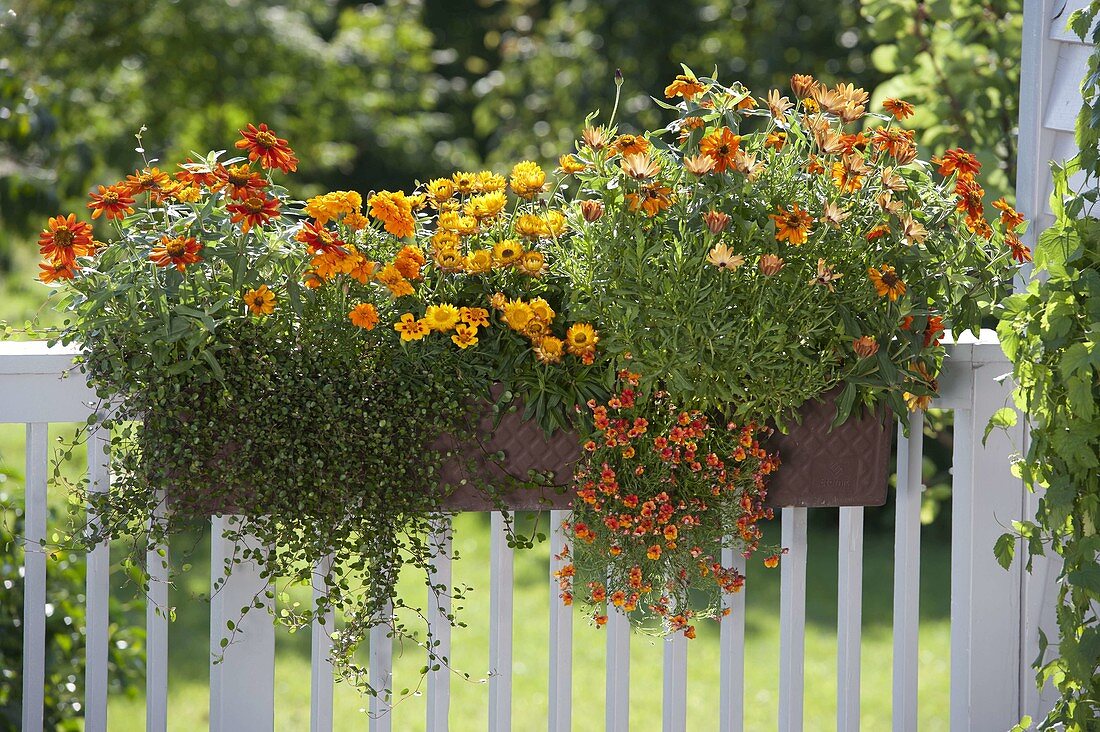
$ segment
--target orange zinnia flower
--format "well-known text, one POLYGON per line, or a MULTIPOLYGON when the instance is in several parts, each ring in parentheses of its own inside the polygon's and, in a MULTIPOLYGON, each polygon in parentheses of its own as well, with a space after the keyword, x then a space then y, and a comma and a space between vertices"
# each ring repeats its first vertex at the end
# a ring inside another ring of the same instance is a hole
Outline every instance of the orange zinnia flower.
POLYGON ((132 196, 142 193, 149 193, 154 201, 161 200, 165 192, 165 188, 172 182, 168 174, 155 167, 141 170, 129 175, 125 181, 118 185, 126 189, 127 194, 132 196))
POLYGON ((268 288, 266 284, 262 284, 256 289, 249 291, 242 297, 249 311, 255 315, 269 315, 275 310, 275 294, 268 288))
POLYGON ((94 255, 95 249, 90 223, 76 221, 75 213, 64 216, 58 216, 48 219, 48 228, 41 232, 39 238, 40 253, 52 264, 66 267, 72 269, 77 257, 94 255))
POLYGON ((304 224, 302 229, 296 234, 295 239, 307 245, 308 250, 310 254, 324 253, 329 254, 339 250, 344 244, 335 234, 319 223, 310 222, 304 224))
POLYGON ((912 116, 915 110, 914 105, 904 100, 896 98, 888 98, 883 101, 883 108, 898 120, 904 120, 912 116))
POLYGON ((896 301, 906 290, 906 285, 897 275, 893 266, 884 265, 879 269, 874 267, 868 268, 868 275, 880 297, 887 297, 892 301, 896 301))
POLYGON ((690 101, 704 92, 706 88, 694 75, 688 74, 680 74, 675 77, 674 81, 665 88, 664 93, 667 98, 672 98, 676 96, 681 96, 686 100, 690 101))
POLYGON ((741 137, 735 134, 727 127, 722 127, 702 137, 700 144, 700 152, 715 161, 715 172, 723 172, 734 165, 736 154, 739 149, 741 137))
POLYGON ((113 219, 122 219, 127 215, 134 212, 132 206, 134 199, 127 194, 125 187, 114 185, 107 187, 100 185, 97 193, 90 193, 91 202, 86 207, 92 210, 92 218, 96 219, 105 214, 108 220, 113 219))
POLYGON ((1031 262, 1032 256, 1030 248, 1024 244, 1018 235, 1013 232, 1008 232, 1005 237, 1005 241, 1010 248, 1014 260, 1020 263, 1031 262))
POLYGON ((175 173, 176 180, 183 184, 198 187, 205 187, 213 189, 219 186, 220 180, 216 169, 211 169, 204 163, 196 163, 189 157, 185 162, 180 164, 181 170, 175 173))
POLYGON ((1003 196, 992 203, 995 208, 1001 211, 1001 216, 1000 220, 1002 228, 1007 232, 1014 230, 1025 222, 1025 217, 1008 204, 1003 196))
POLYGON ((942 158, 933 157, 932 162, 940 167, 938 171, 940 175, 947 176, 957 172, 959 179, 973 178, 980 170, 981 164, 974 155, 961 148, 945 151, 942 158))
POLYGON ((777 207, 778 213, 768 216, 775 222, 776 230, 775 238, 779 241, 788 241, 793 245, 797 246, 806 242, 811 230, 813 219, 808 212, 802 209, 795 202, 789 211, 781 206, 777 207))
POLYGON ((279 200, 273 197, 268 197, 263 194, 250 196, 242 202, 228 205, 227 209, 232 215, 230 220, 234 223, 241 223, 242 232, 248 233, 252 227, 263 226, 267 221, 276 218, 280 215, 279 200))
POLYGON ((181 273, 187 265, 197 263, 203 259, 197 253, 202 249, 202 245, 193 237, 174 237, 162 236, 161 243, 153 248, 149 258, 158 266, 162 267, 175 266, 181 273))
POLYGON ((928 319, 923 335, 923 346, 926 348, 933 345, 939 345, 940 341, 939 336, 945 330, 942 317, 934 315, 930 315, 928 319))
POLYGON ((61 279, 74 279, 75 271, 79 268, 75 265, 65 265, 49 263, 39 264, 41 271, 38 278, 43 283, 48 284, 61 279))
POLYGON ((982 218, 984 211, 983 200, 985 191, 974 179, 960 176, 955 187, 955 191, 959 198, 956 205, 956 209, 961 212, 966 212, 968 218, 975 219, 982 218))
POLYGON ((240 164, 242 165, 219 166, 215 173, 221 185, 227 187, 229 198, 244 200, 257 195, 261 195, 267 184, 259 173, 252 171, 249 164, 240 164))
POLYGON ((247 130, 239 130, 243 138, 235 143, 236 149, 247 150, 249 161, 259 161, 262 167, 266 169, 278 168, 286 174, 295 171, 299 161, 289 146, 287 140, 278 137, 272 129, 268 128, 266 124, 261 123, 259 129, 250 123, 247 130))

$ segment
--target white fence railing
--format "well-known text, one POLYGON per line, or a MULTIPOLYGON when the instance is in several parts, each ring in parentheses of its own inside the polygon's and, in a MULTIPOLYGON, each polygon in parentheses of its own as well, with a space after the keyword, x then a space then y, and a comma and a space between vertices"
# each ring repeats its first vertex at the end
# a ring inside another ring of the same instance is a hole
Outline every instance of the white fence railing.
MULTIPOLYGON (((936 407, 954 411, 950 632, 950 717, 952 730, 1006 730, 1025 713, 1035 714, 1028 664, 1036 651, 1021 640, 1035 637, 1021 598, 1035 605, 1036 590, 1018 560, 1006 573, 991 554, 994 540, 1028 505, 1026 488, 1010 472, 1010 455, 1023 447, 1023 427, 993 432, 984 446, 981 433, 992 412, 1010 404, 1010 384, 998 378, 1010 370, 993 334, 963 339, 951 346, 936 407)), ((84 421, 95 399, 71 367, 73 351, 37 343, 0 343, 0 422, 27 425, 23 730, 42 728, 46 570, 47 424, 84 421)), ((917 730, 918 609, 919 599, 922 415, 917 414, 909 438, 899 431, 893 619, 893 730, 917 730)), ((274 629, 265 614, 254 612, 210 673, 210 728, 219 731, 271 730, 274 726, 274 629)), ((803 729, 806 602, 807 508, 787 508, 781 513, 782 545, 788 549, 781 570, 778 727, 784 732, 803 729)), ((863 538, 863 508, 840 508, 838 570, 837 730, 859 730, 863 538)), ((489 730, 530 729, 524 718, 512 719, 513 560, 500 514, 493 514, 490 555, 489 730)), ((88 556, 86 730, 106 730, 109 548, 102 545, 88 556)), ((565 540, 555 529, 547 575, 551 598, 547 681, 551 732, 572 729, 572 613, 557 602, 556 559, 565 540)), ((147 730, 166 730, 168 713, 166 550, 149 554, 151 578, 147 618, 147 730)), ((745 593, 728 597, 730 615, 721 623, 719 730, 742 730, 745 705, 745 593)), ((630 626, 614 612, 606 626, 606 729, 621 732, 629 728, 630 626)), ((677 635, 663 642, 663 730, 686 730, 688 677, 685 640, 677 635)), ((331 730, 333 721, 333 677, 327 659, 333 620, 313 627, 311 730, 331 730)), ((264 589, 256 566, 239 565, 211 600, 211 629, 221 629, 264 589)), ((450 674, 445 669, 429 673, 426 685, 428 731, 447 730, 450 707, 450 674)), ((384 626, 370 636, 370 672, 374 681, 391 677, 392 649, 384 626)), ((439 656, 450 656, 449 599, 431 596, 428 605, 439 656)), ((108 484, 107 439, 98 433, 87 443, 91 484, 102 491, 108 484)), ((222 580, 222 563, 234 553, 221 530, 232 517, 213 518, 211 580, 222 580)), ((384 698, 371 702, 370 729, 384 732, 394 726, 384 698)), ((446 548, 451 542, 450 521, 443 520, 434 540, 446 548)), ((438 558, 436 582, 450 582, 451 561, 438 558)), ((221 652, 219 634, 211 632, 211 653, 221 652)), ((655 676, 655 669, 635 667, 634 674, 655 676)), ((566 513, 553 511, 552 526, 559 526, 566 513)), ((578 721, 591 718, 584 710, 577 710, 578 721)), ((728 565, 744 560, 726 555, 728 565)))

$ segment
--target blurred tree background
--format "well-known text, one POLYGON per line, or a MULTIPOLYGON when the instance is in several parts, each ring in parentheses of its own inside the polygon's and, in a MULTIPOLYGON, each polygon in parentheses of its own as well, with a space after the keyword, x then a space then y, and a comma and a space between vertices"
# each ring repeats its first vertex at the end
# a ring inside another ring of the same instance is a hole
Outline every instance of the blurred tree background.
POLYGON ((523 156, 549 162, 570 148, 586 112, 610 105, 614 69, 625 72, 624 119, 640 125, 657 124, 661 116, 651 99, 685 62, 698 71, 741 80, 760 93, 773 86, 783 88, 792 72, 810 72, 827 81, 845 80, 919 102, 922 140, 937 149, 956 142, 978 150, 987 166, 1007 170, 992 185, 1000 191, 1010 188, 1020 28, 1019 1, 919 0, 680 0, 394 0, 372 3, 337 0, 16 0, 0 14, 0 269, 12 269, 15 249, 28 247, 44 217, 62 210, 83 210, 83 198, 95 183, 111 182, 137 166, 134 134, 145 125, 145 148, 162 160, 231 144, 244 123, 265 121, 290 140, 303 161, 297 183, 306 194, 326 189, 401 187, 456 168, 506 163, 523 156))

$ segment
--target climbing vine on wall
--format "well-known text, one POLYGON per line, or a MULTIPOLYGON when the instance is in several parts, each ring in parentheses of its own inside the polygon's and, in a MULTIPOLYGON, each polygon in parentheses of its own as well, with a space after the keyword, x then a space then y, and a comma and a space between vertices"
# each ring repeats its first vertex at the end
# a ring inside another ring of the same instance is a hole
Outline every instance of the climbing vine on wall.
MULTIPOLYGON (((1006 299, 998 331, 1004 350, 1014 365, 1017 406, 1029 416, 1030 444, 1018 467, 1028 484, 1043 489, 1034 521, 1014 522, 1014 531, 1001 537, 994 548, 1001 564, 1009 566, 1018 539, 1025 539, 1030 559, 1052 552, 1061 557, 1057 611, 1059 637, 1056 642, 1040 634, 1040 653, 1035 663, 1038 685, 1054 684, 1061 696, 1038 729, 1095 730, 1100 719, 1100 544, 1100 362, 1100 225, 1097 184, 1100 178, 1100 54, 1100 45, 1090 59, 1082 87, 1084 102, 1076 123, 1076 139, 1080 152, 1074 159, 1054 167, 1054 225, 1040 234, 1034 257, 1038 275, 1025 291, 1006 299), (1071 180, 1079 173, 1084 175, 1081 184, 1071 186, 1071 180)), ((1100 39, 1100 30, 1093 26, 1100 12, 1100 1, 1096 0, 1069 20, 1072 31, 1095 46, 1100 39)), ((1013 421, 1006 409, 994 421, 1013 421)), ((1018 729, 1030 724, 1026 718, 1018 729)))

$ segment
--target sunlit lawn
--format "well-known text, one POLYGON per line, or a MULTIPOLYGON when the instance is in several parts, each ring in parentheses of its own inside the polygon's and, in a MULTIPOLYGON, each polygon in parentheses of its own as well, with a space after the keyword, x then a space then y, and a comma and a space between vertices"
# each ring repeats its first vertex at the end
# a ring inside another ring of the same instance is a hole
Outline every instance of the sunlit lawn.
MULTIPOLYGON (((452 678, 451 730, 480 730, 486 727, 489 584, 488 516, 467 514, 456 520, 455 545, 463 558, 454 565, 454 580, 472 585, 462 618, 469 626, 454 632, 452 662, 458 671, 469 672, 472 682, 457 674, 452 678)), ((547 711, 548 617, 547 546, 518 553, 515 564, 513 715, 516 730, 545 728, 547 711)), ((206 590, 209 579, 208 555, 200 548, 189 560, 194 566, 171 598, 179 616, 170 629, 169 727, 182 731, 208 725, 208 603, 194 596, 206 590)), ((836 538, 828 528, 811 528, 808 573, 806 651, 806 729, 829 729, 835 725, 836 538)), ((873 533, 865 546, 862 720, 865 729, 888 729, 891 711, 891 665, 892 537, 873 533)), ((949 548, 943 541, 928 541, 923 547, 920 642, 920 729, 946 729, 949 686, 949 548)), ((747 594, 746 730, 776 727, 779 629, 778 625, 779 571, 750 566, 747 594)), ((604 633, 591 627, 578 608, 574 624, 573 706, 575 730, 601 728, 604 711, 604 633)), ((281 730, 306 730, 309 722, 309 635, 277 632, 276 727, 281 730)), ((715 729, 719 683, 718 628, 708 625, 689 646, 688 730, 715 729)), ((659 729, 662 650, 660 640, 635 634, 631 646, 632 729, 659 729)), ((339 684, 335 693, 336 730, 364 729, 366 700, 339 684)), ((110 729, 140 730, 144 725, 143 697, 115 697, 110 702, 110 729)), ((395 688, 416 687, 424 658, 417 648, 395 649, 395 688)), ((21 472, 23 430, 18 426, 0 426, 0 467, 21 472)), ((395 707, 394 730, 423 730, 424 698, 414 696, 395 707)), ((409 576, 404 579, 406 596, 417 600, 424 594, 423 582, 409 576)), ((22 492, 14 480, 5 487, 10 494, 22 492)), ((128 598, 134 590, 130 584, 116 592, 128 598)))

